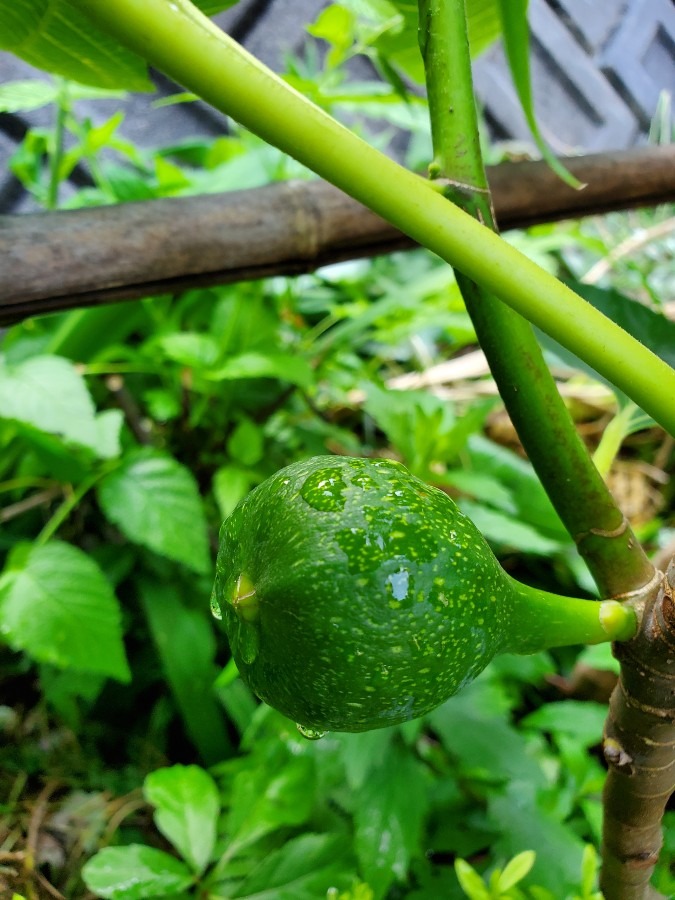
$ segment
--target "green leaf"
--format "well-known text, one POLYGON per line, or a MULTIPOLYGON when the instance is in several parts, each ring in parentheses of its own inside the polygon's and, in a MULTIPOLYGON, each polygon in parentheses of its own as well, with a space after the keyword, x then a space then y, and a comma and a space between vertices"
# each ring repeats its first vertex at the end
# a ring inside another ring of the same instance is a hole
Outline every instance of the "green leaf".
POLYGON ((123 647, 119 607, 112 588, 95 562, 75 546, 54 541, 44 546, 35 546, 19 559, 13 558, 14 567, 8 569, 0 579, 0 631, 14 648, 24 650, 38 661, 76 670, 107 675, 126 682, 130 677, 123 647))
POLYGON ((204 377, 214 381, 223 381, 256 378, 277 378, 306 388, 312 383, 312 368, 304 358, 289 354, 277 353, 266 354, 251 351, 231 358, 223 366, 205 373, 204 377))
POLYGON ((339 733, 334 736, 335 740, 340 741, 346 778, 350 789, 355 795, 360 791, 373 768, 380 766, 380 761, 388 752, 388 748, 396 733, 393 729, 379 729, 360 733, 339 733))
POLYGON ((502 31, 498 0, 466 0, 467 24, 471 53, 474 58, 488 48, 500 35, 502 31))
POLYGON ((82 876, 87 888, 97 896, 109 900, 139 900, 162 897, 182 891, 193 882, 192 874, 183 863, 164 852, 144 845, 132 844, 127 846, 103 848, 83 866, 82 876))
POLYGON ((298 826, 307 821, 314 804, 316 777, 313 761, 306 756, 289 757, 279 771, 270 772, 260 768, 254 772, 246 770, 237 775, 234 781, 227 827, 232 843, 239 849, 255 842, 265 835, 283 826, 298 826))
POLYGON ((302 835, 289 841, 279 850, 268 855, 255 867, 231 896, 235 898, 255 898, 255 900, 315 900, 325 896, 330 887, 347 888, 353 879, 353 862, 350 858, 349 846, 345 838, 339 835, 310 833, 302 835))
POLYGON ((376 898, 382 898, 395 879, 403 881, 406 877, 411 859, 419 850, 423 819, 428 807, 427 784, 424 771, 407 750, 398 743, 392 743, 376 768, 363 785, 357 797, 358 805, 354 815, 355 827, 354 845, 364 877, 373 890, 376 898))
MULTIPOLYGON (((59 85, 52 80, 36 79, 13 80, 0 86, 0 113, 11 113, 26 112, 43 107, 58 100, 61 92, 59 85)), ((67 94, 69 102, 86 99, 121 99, 125 98, 125 92, 92 87, 87 85, 81 85, 71 81, 67 86, 67 94)))
POLYGON ((236 5, 239 0, 191 0, 206 16, 213 16, 220 12, 228 9, 236 5))
POLYGON ((161 452, 144 448, 130 453, 119 467, 105 477, 98 487, 99 502, 107 518, 116 525, 130 540, 184 565, 199 573, 206 573, 210 567, 206 521, 197 485, 190 471, 168 455, 161 452))
POLYGON ((26 112, 37 109, 54 102, 58 94, 58 88, 52 82, 36 79, 27 79, 8 82, 0 86, 0 113, 9 113, 26 112))
POLYGON ((490 900, 490 894, 487 889, 483 880, 475 869, 469 864, 465 860, 457 859, 454 865, 456 874, 462 890, 470 900, 490 900))
POLYGON ((229 454, 238 462, 245 466, 253 466, 262 460, 264 453, 264 439, 262 429, 249 418, 244 417, 237 425, 228 440, 227 447, 229 454))
MULTIPOLYGON (((358 16, 356 30, 361 43, 375 52, 378 59, 385 59, 389 65, 420 84, 425 84, 425 73, 418 42, 418 19, 417 4, 407 0, 342 0, 341 5, 353 11, 358 16)), ((500 35, 501 25, 497 0, 469 0, 466 5, 468 30, 471 53, 474 57, 486 49, 500 35)))
MULTIPOLYGON (((231 747, 220 707, 215 697, 213 685, 217 672, 215 663, 216 643, 214 634, 204 613, 184 606, 176 587, 144 578, 139 581, 139 594, 153 641, 157 649, 164 673, 186 728, 187 733, 205 762, 210 765, 221 760, 231 753, 231 747)), ((204 597, 204 609, 208 601, 204 597)))
POLYGON ((560 544, 542 535, 530 525, 517 520, 512 516, 465 499, 459 499, 458 506, 469 517, 488 540, 503 547, 522 552, 547 556, 556 552, 560 552, 562 548, 560 544))
POLYGON ((446 748, 455 757, 457 771, 465 776, 494 781, 528 780, 534 785, 543 785, 544 777, 540 768, 530 756, 527 739, 507 721, 503 712, 497 708, 492 714, 489 708, 488 686, 484 678, 469 686, 462 692, 429 714, 428 720, 446 748))
POLYGON ((554 734, 564 734, 570 736, 579 746, 590 747, 600 742, 602 736, 604 723, 607 715, 607 708, 605 704, 583 701, 566 700, 546 704, 524 718, 521 722, 522 727, 536 729, 554 734))
POLYGON ((531 875, 532 881, 552 891, 555 897, 564 896, 578 885, 583 849, 582 843, 572 830, 560 821, 551 813, 539 806, 534 785, 530 780, 513 780, 507 785, 503 794, 490 796, 488 803, 490 821, 502 832, 493 847, 493 853, 511 857, 526 848, 536 851, 536 859, 531 875))
POLYGON ((354 12, 335 2, 322 10, 313 24, 307 27, 307 32, 316 38, 325 40, 331 47, 326 60, 331 67, 339 65, 346 57, 354 41, 354 12))
POLYGON ((219 468, 213 475, 213 491, 221 517, 224 519, 228 517, 239 502, 244 497, 251 487, 252 479, 251 473, 239 467, 229 465, 219 468))
POLYGON ((590 897, 594 888, 596 880, 599 862, 597 853, 593 845, 587 844, 584 848, 582 860, 581 877, 581 883, 582 897, 586 898, 590 897))
POLYGON ((532 868, 536 858, 536 854, 532 851, 524 851, 511 859, 507 864, 501 873, 497 883, 499 891, 505 893, 525 878, 532 868))
POLYGON ((620 665, 617 659, 613 656, 611 644, 607 643, 586 647, 581 653, 577 659, 577 664, 592 668, 615 672, 618 676, 620 669, 620 665))
POLYGON ((461 418, 456 418, 449 403, 425 391, 407 391, 385 390, 371 384, 367 384, 365 410, 385 433, 393 445, 401 453, 412 472, 424 478, 433 463, 439 461, 446 462, 456 457, 464 447, 470 435, 481 427, 492 403, 478 403, 461 418))
POLYGON ((527 16, 528 0, 499 0, 504 45, 511 73, 525 118, 538 148, 549 165, 563 181, 576 189, 583 186, 557 159, 542 136, 535 116, 530 69, 530 46, 527 16))
POLYGON ((570 538, 530 463, 509 450, 478 435, 473 435, 469 441, 466 456, 467 468, 477 473, 484 473, 497 480, 509 491, 516 508, 516 517, 520 522, 530 525, 542 536, 563 545, 571 546, 570 538))
POLYGON ((12 366, 0 360, 0 418, 14 420, 46 433, 60 436, 66 442, 86 447, 101 458, 113 458, 120 453, 119 436, 122 423, 122 413, 118 410, 109 410, 98 415, 84 380, 71 362, 61 357, 44 355, 31 358, 12 366))
POLYGON ((147 776, 144 783, 144 795, 156 808, 154 817, 157 827, 181 854, 197 874, 203 872, 211 857, 215 842, 220 803, 218 790, 211 776, 203 769, 194 765, 175 765, 154 771, 147 776))
POLYGON ((182 365, 199 369, 206 368, 214 364, 219 354, 219 347, 214 337, 207 334, 186 332, 166 335, 159 339, 157 343, 168 358, 182 365))
POLYGON ((91 21, 65 0, 0 0, 0 49, 10 51, 35 67, 84 83, 109 88, 118 88, 136 91, 150 91, 154 88, 147 76, 147 68, 143 60, 93 25, 91 21))

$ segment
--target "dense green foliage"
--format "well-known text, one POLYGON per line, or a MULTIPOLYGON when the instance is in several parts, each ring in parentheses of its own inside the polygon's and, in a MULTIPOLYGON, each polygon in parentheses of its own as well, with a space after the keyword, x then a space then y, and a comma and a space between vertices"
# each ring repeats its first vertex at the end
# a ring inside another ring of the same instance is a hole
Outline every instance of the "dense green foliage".
MULTIPOLYGON (((249 490, 288 462, 327 452, 364 456, 395 455, 417 475, 448 491, 479 527, 509 571, 537 586, 566 593, 593 592, 588 575, 535 476, 513 443, 488 379, 470 380, 430 393, 416 376, 472 347, 475 337, 449 269, 424 251, 326 268, 316 275, 208 289, 27 321, 2 335, 0 366, 0 633, 2 825, 7 853, 23 850, 25 833, 38 870, 71 899, 94 895, 114 898, 205 897, 370 900, 376 898, 530 897, 539 900, 594 896, 595 855, 599 839, 603 771, 597 752, 606 708, 579 686, 577 663, 613 669, 608 650, 548 652, 529 657, 500 657, 472 686, 419 721, 373 733, 330 736, 308 743, 288 720, 259 704, 238 677, 209 611, 218 527, 249 490), (36 844, 35 829, 59 835, 65 850, 36 844)), ((120 112, 98 127, 77 117, 77 86, 27 84, 22 95, 27 106, 59 100, 69 138, 61 155, 54 131, 31 130, 13 160, 13 171, 43 204, 50 205, 76 162, 87 164, 93 184, 64 199, 69 207, 253 186, 307 173, 245 132, 146 152, 119 137, 120 112)), ((391 84, 341 84, 339 43, 334 39, 332 58, 292 60, 290 78, 336 112, 392 122, 411 131, 408 163, 416 167, 429 159, 421 101, 401 98, 397 70, 387 69, 391 84)), ((515 233, 509 238, 550 268, 578 277, 624 236, 619 232, 660 213, 515 233)), ((662 339, 669 326, 661 311, 673 241, 617 265, 612 284, 652 304, 646 319, 630 315, 637 305, 622 294, 597 289, 597 303, 610 305, 645 338, 662 339)), ((657 430, 643 432, 627 457, 667 472, 671 458, 657 430)), ((652 503, 640 507, 641 535, 655 549, 669 537, 672 514, 652 503)), ((34 870, 18 858, 0 870, 0 881, 31 897, 34 870)), ((589 398, 587 375, 570 401, 591 432, 605 425, 589 398)), ((624 412, 606 456, 610 463, 623 436, 650 423, 624 412)), ((667 844, 657 877, 662 891, 675 889, 669 869, 675 848, 667 844)), ((612 395, 592 401, 610 418, 612 395)), ((383 68, 393 46, 373 54, 383 68)), ((326 19, 314 26, 326 38, 326 19)))

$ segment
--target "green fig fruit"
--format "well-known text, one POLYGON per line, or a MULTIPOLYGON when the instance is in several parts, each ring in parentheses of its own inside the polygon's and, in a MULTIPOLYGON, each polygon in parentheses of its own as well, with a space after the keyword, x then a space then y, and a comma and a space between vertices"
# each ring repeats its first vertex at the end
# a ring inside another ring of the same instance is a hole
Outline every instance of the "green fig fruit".
POLYGON ((400 723, 430 711, 475 678, 498 653, 527 653, 562 644, 598 642, 631 636, 635 628, 635 613, 615 602, 601 603, 557 596, 518 583, 503 571, 480 532, 447 495, 411 475, 403 466, 393 461, 323 456, 292 464, 255 488, 222 525, 212 606, 227 634, 240 675, 257 696, 298 723, 311 737, 326 731, 362 731, 400 723))

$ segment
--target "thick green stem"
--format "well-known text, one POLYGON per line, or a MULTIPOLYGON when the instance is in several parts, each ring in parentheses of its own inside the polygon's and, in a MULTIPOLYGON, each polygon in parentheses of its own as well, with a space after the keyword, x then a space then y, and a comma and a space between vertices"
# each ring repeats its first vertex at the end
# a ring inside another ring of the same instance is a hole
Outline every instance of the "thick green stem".
POLYGON ((262 137, 299 160, 490 291, 603 374, 675 435, 675 372, 643 346, 566 287, 461 210, 448 203, 433 188, 373 148, 283 82, 216 27, 186 0, 69 0, 101 26, 162 71, 262 137))
MULTIPOLYGON (((458 283, 499 390, 529 457, 568 531, 575 539, 603 594, 613 595, 640 587, 652 578, 652 568, 581 441, 544 360, 530 323, 464 275, 457 273, 458 283)), ((472 83, 471 64, 466 26, 464 0, 420 0, 420 46, 425 66, 434 152, 430 174, 447 182, 446 195, 465 210, 496 231, 478 137, 478 124, 472 83)))
POLYGON ((514 597, 511 609, 513 620, 518 623, 518 630, 514 629, 513 644, 508 648, 512 652, 526 654, 554 647, 630 640, 636 634, 638 623, 636 614, 630 605, 612 601, 599 602, 559 596, 514 581, 514 597))

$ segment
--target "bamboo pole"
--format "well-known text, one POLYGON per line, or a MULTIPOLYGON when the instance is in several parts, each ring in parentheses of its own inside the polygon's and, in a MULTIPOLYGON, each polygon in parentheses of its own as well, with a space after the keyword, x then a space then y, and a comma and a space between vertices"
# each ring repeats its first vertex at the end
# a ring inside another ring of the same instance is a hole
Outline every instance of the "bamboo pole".
MULTIPOLYGON (((106 304, 194 287, 257 279, 276 274, 300 274, 340 260, 371 256, 412 247, 411 240, 325 181, 280 183, 257 189, 220 194, 164 199, 77 210, 0 216, 0 326, 36 315, 74 308, 106 304)), ((675 199, 675 145, 577 157, 565 160, 566 166, 587 186, 582 192, 569 188, 542 162, 503 163, 487 171, 501 230, 616 210, 648 206, 675 199)))

